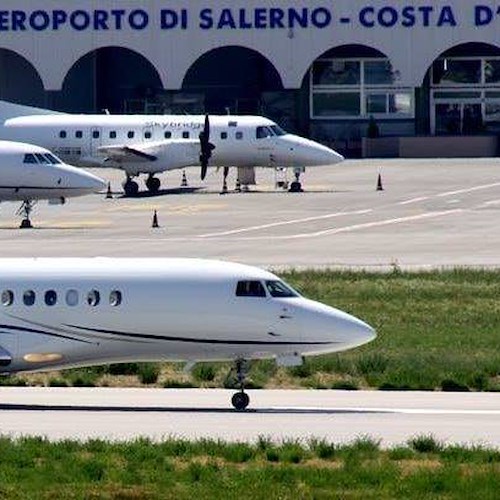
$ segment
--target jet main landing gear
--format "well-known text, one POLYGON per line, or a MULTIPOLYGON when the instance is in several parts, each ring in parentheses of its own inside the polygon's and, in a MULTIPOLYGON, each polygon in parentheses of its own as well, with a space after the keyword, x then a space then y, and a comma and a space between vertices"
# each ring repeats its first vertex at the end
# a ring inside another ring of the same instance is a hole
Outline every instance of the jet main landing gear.
POLYGON ((249 404, 250 400, 248 394, 244 392, 244 385, 246 376, 247 368, 247 361, 243 359, 237 359, 235 362, 235 367, 238 385, 240 389, 240 391, 234 394, 231 401, 234 408, 238 411, 242 411, 246 409, 249 404))
POLYGON ((146 186, 150 193, 158 193, 159 190, 161 185, 160 179, 159 179, 155 177, 151 174, 152 175, 149 175, 146 181, 146 186))
POLYGON ((137 182, 133 181, 131 177, 127 176, 127 178, 124 184, 123 183, 123 188, 126 196, 132 197, 137 195, 139 191, 139 187, 137 182))

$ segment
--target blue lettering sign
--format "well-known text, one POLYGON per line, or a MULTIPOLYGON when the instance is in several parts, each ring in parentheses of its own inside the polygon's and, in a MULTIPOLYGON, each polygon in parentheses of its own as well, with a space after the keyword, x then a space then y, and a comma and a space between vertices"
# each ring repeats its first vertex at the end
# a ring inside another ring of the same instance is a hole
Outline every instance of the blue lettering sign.
POLYGON ((492 22, 494 15, 493 11, 490 7, 482 5, 475 6, 475 26, 484 26, 489 24, 492 22))
POLYGON ((200 20, 199 27, 204 30, 207 30, 212 29, 214 22, 213 23, 212 13, 212 9, 208 8, 204 9, 200 12, 200 20))

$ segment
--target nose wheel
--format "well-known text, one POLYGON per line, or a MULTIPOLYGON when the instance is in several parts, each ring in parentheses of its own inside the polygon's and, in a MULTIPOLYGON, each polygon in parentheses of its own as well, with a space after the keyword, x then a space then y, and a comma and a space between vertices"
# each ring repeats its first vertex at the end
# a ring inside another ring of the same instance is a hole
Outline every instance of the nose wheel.
POLYGON ((293 192, 297 193, 299 192, 303 192, 302 185, 300 181, 300 176, 303 171, 303 169, 297 168, 294 171, 295 181, 291 183, 289 190, 289 192, 293 192))
POLYGON ((248 394, 244 392, 244 385, 246 376, 247 368, 247 364, 246 360, 242 359, 237 359, 235 362, 235 366, 237 381, 240 391, 234 394, 231 400, 233 407, 238 411, 242 411, 246 409, 249 404, 250 400, 248 394))

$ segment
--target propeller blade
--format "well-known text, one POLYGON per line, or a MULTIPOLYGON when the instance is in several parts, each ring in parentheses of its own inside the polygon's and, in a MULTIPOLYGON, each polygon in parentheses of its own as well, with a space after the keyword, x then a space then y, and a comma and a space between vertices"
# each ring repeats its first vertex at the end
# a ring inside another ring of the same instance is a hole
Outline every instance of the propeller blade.
POLYGON ((199 135, 200 143, 200 153, 201 175, 201 179, 204 180, 206 176, 208 167, 209 161, 212 155, 212 151, 216 148, 209 140, 210 138, 210 123, 209 116, 207 113, 205 116, 204 127, 202 131, 199 135))
POLYGON ((204 180, 206 176, 208 168, 208 163, 203 163, 201 166, 201 180, 204 180))

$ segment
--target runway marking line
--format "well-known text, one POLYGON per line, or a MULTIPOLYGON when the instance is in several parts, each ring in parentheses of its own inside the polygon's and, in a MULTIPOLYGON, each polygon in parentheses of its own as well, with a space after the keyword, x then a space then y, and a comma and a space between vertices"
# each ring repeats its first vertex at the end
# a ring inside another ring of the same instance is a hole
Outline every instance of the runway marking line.
POLYGON ((440 193, 434 196, 439 197, 445 197, 452 196, 460 194, 465 194, 481 190, 489 189, 500 186, 500 182, 495 183, 476 186, 475 187, 440 193))

